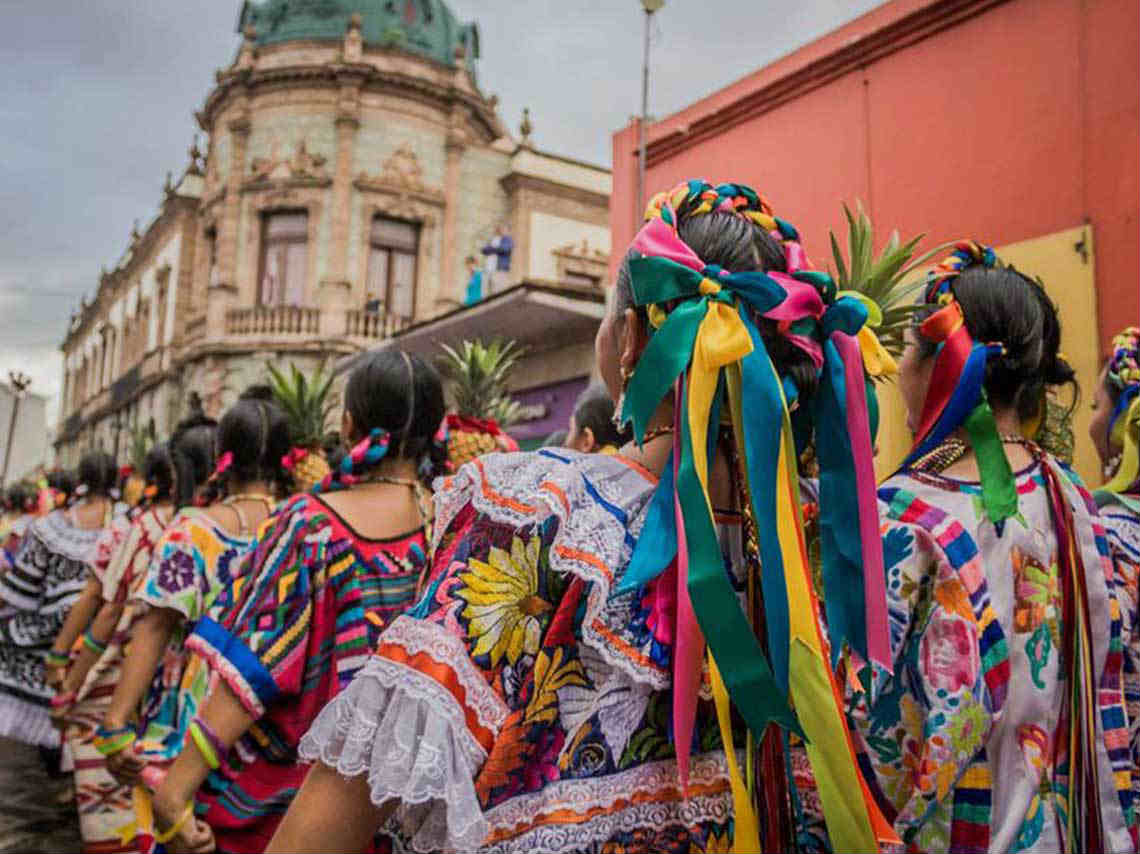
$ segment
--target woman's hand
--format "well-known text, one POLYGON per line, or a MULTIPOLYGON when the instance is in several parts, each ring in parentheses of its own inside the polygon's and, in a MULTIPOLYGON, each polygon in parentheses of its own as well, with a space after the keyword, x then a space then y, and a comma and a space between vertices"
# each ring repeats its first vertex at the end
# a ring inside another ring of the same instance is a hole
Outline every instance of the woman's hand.
POLYGON ((216 850, 216 844, 212 829, 207 823, 195 817, 188 820, 178 834, 167 845, 168 850, 175 854, 205 854, 216 850))
POLYGON ((142 780, 141 775, 147 764, 140 754, 137 742, 130 745, 124 749, 106 757, 106 764, 109 772, 120 785, 131 786, 139 784, 142 780))
POLYGON ((74 706, 76 695, 74 691, 59 692, 52 698, 49 713, 51 723, 63 736, 69 723, 69 716, 74 706))
POLYGON ((67 670, 67 666, 59 666, 45 665, 45 684, 54 692, 58 692, 62 687, 66 677, 67 670))

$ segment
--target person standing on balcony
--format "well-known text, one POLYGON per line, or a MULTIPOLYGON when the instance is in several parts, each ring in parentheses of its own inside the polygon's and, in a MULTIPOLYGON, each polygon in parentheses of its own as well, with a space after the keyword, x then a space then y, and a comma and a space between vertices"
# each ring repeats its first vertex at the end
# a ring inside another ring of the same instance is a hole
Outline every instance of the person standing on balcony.
POLYGON ((503 290, 507 286, 514 243, 505 223, 500 223, 497 227, 494 237, 481 249, 482 253, 486 258, 486 267, 489 277, 484 296, 503 290))
POLYGON ((465 260, 468 276, 463 305, 468 306, 479 302, 483 296, 483 289, 484 271, 480 270, 475 257, 469 255, 465 260))

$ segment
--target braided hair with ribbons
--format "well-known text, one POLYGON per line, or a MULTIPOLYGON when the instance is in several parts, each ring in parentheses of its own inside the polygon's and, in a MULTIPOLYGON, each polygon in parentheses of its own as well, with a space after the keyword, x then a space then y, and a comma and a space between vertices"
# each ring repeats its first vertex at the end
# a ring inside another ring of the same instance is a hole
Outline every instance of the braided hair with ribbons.
POLYGON ((350 373, 344 393, 345 411, 355 435, 363 437, 313 491, 317 493, 342 489, 374 477, 374 469, 386 458, 410 459, 416 462, 418 478, 426 485, 446 469, 446 434, 441 427, 445 410, 442 384, 436 371, 419 357, 399 350, 384 350, 364 354, 350 373))
POLYGON ((993 249, 976 242, 963 240, 957 243, 952 253, 929 273, 925 287, 925 303, 935 309, 919 326, 919 336, 936 346, 935 362, 929 388, 924 400, 915 442, 901 468, 908 469, 948 439, 961 427, 966 430, 978 462, 982 487, 982 504, 988 518, 997 525, 1017 513, 1018 500, 1011 467, 998 432, 993 412, 985 390, 988 360, 1006 355, 1005 345, 998 343, 976 342, 966 324, 962 307, 955 297, 954 284, 964 271, 977 267, 992 269, 998 264, 993 249))
POLYGON ((824 639, 819 630, 802 528, 794 438, 787 401, 820 389, 809 410, 837 451, 826 459, 825 490, 830 523, 852 535, 825 542, 829 620, 853 648, 889 667, 886 608, 862 356, 856 339, 868 312, 858 300, 838 299, 829 276, 810 270, 797 233, 750 187, 689 181, 654 197, 625 264, 633 302, 652 331, 624 392, 620 420, 632 423, 635 441, 642 441, 650 418, 664 399, 674 400, 674 444, 630 563, 615 593, 636 591, 675 564, 677 591, 673 686, 673 729, 682 786, 687 786, 689 755, 705 650, 733 784, 737 850, 760 850, 755 811, 736 762, 728 711, 730 700, 750 728, 750 742, 761 743, 770 722, 806 736, 832 841, 839 850, 874 850, 893 833, 869 796, 854 804, 849 793, 863 791, 824 639), (755 520, 760 557, 766 642, 761 645, 725 574, 707 481, 723 413, 731 422, 744 479, 744 497, 755 520), (744 219, 751 227, 751 259, 734 272, 702 259, 680 235, 697 223, 736 228, 716 215, 744 219), (798 379, 779 375, 762 327, 779 329, 781 343, 807 355, 812 368, 798 379), (769 261, 773 242, 782 257, 769 261), (840 593, 854 586, 855 596, 844 599, 840 593), (769 270, 756 269, 759 253, 769 270), (840 507, 840 490, 852 500, 840 507))
POLYGON ((1104 486, 1104 490, 1119 495, 1140 493, 1140 327, 1128 327, 1113 338, 1110 357, 1107 367, 1105 380, 1111 392, 1114 404, 1108 425, 1110 439, 1122 447, 1120 463, 1110 480, 1104 486))
MULTIPOLYGON (((1072 381, 1072 370, 1059 354, 1060 328, 1055 309, 1041 285, 1000 262, 993 250, 974 241, 963 241, 928 275, 924 300, 933 310, 918 327, 920 348, 935 359, 921 412, 915 445, 902 467, 904 471, 922 466, 924 459, 960 429, 964 429, 978 465, 983 513, 998 530, 1005 520, 1018 513, 1018 489, 990 403, 1014 411, 1024 425, 1039 412, 1046 386, 1072 381)), ((1067 745, 1068 805, 1064 838, 1066 851, 1103 850, 1104 832, 1101 819, 1096 700, 1098 681, 1089 608, 1088 575, 1083 564, 1072 512, 1058 469, 1038 447, 1030 446, 1035 459, 1041 463, 1040 474, 1057 544, 1058 579, 1063 607, 1060 646, 1065 697, 1053 743, 1067 745)))

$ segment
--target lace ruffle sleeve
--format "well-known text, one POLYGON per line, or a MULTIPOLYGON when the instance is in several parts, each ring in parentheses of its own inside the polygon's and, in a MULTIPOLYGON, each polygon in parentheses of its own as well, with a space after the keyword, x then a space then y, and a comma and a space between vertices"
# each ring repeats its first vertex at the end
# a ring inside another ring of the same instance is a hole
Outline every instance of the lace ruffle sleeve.
POLYGON ((372 801, 378 805, 397 798, 401 804, 388 827, 404 836, 415 851, 443 850, 467 851, 478 848, 489 830, 474 788, 474 776, 486 757, 485 751, 467 730, 463 710, 446 689, 429 676, 402 664, 374 656, 346 689, 324 708, 298 748, 302 759, 322 762, 347 777, 367 775, 372 801))

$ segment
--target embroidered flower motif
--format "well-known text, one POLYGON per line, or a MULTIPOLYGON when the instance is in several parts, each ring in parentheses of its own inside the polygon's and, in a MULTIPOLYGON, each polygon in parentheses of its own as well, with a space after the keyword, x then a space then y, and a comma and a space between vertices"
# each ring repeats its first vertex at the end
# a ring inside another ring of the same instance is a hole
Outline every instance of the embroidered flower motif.
POLYGON ((458 574, 461 585, 454 594, 466 602, 461 615, 468 621, 467 636, 476 641, 472 657, 487 655, 493 668, 505 657, 512 665, 524 654, 534 654, 538 651, 542 628, 542 616, 552 610, 552 606, 538 594, 538 568, 541 546, 539 537, 534 535, 526 545, 519 537, 514 537, 510 553, 496 547, 490 548, 487 562, 471 558, 465 572, 458 574))
POLYGON ((976 644, 975 635, 966 621, 960 618, 932 620, 921 642, 921 652, 922 668, 927 681, 935 691, 944 690, 952 694, 975 683, 977 676, 975 648, 976 644))
POLYGON ((989 720, 984 708, 971 698, 961 708, 952 720, 947 730, 947 738, 955 753, 961 758, 971 758, 984 741, 988 732, 989 720))
POLYGON ((182 591, 193 584, 195 577, 195 562, 190 555, 182 551, 177 551, 161 562, 159 569, 157 581, 159 588, 172 593, 182 591))
POLYGON ((1058 642, 1058 621, 1061 605, 1058 570, 1055 560, 1050 562, 1051 566, 1047 568, 1037 560, 1015 547, 1011 553, 1015 579, 1015 596, 1014 621, 1015 631, 1019 633, 1031 633, 1043 624, 1048 624, 1054 645, 1058 642))

